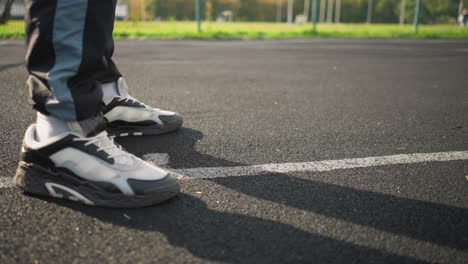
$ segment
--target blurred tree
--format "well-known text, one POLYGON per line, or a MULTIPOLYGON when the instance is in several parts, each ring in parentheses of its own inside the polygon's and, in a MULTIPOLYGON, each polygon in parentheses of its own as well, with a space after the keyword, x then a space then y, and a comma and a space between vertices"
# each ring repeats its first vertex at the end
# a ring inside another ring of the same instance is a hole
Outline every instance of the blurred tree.
POLYGON ((132 20, 137 21, 141 21, 152 20, 154 12, 153 13, 154 4, 154 0, 126 0, 128 1, 123 1, 121 2, 128 3, 129 7, 129 19, 132 20))
POLYGON ((7 23, 10 18, 12 5, 13 5, 14 0, 6 0, 6 2, 4 4, 4 8, 2 13, 0 17, 0 24, 4 24, 7 23))
POLYGON ((205 19, 208 21, 213 21, 213 5, 211 1, 212 0, 207 0, 205 6, 205 19))
POLYGON ((388 0, 377 0, 374 9, 373 23, 399 23, 399 11, 400 2, 402 1, 388 0))
POLYGON ((400 6, 399 23, 401 24, 405 24, 405 16, 406 10, 407 4, 406 6, 407 0, 401 0, 400 5, 400 6))
POLYGON ((343 0, 342 2, 341 15, 341 21, 344 23, 362 23, 366 21, 368 0, 343 0))
POLYGON ((456 16, 454 15, 458 13, 458 9, 459 1, 457 0, 427 0, 426 6, 427 5, 426 9, 427 9, 426 17, 424 23, 451 23, 456 21, 456 16))
POLYGON ((319 22, 323 23, 324 21, 325 23, 325 18, 326 2, 327 4, 326 0, 320 0, 319 9, 319 22))
POLYGON ((326 18, 327 23, 332 23, 333 21, 333 13, 335 0, 328 0, 327 7, 327 20, 326 18))
POLYGON ((335 13, 335 23, 340 23, 341 20, 340 16, 341 18, 341 0, 336 0, 335 13))
MULTIPOLYGON (((425 24, 446 23, 455 23, 458 15, 458 10, 459 0, 425 0, 422 2, 421 13, 421 23, 425 24)), ((406 12, 406 16, 405 20, 409 22, 413 20, 415 8, 416 0, 408 0, 408 6, 406 12)))

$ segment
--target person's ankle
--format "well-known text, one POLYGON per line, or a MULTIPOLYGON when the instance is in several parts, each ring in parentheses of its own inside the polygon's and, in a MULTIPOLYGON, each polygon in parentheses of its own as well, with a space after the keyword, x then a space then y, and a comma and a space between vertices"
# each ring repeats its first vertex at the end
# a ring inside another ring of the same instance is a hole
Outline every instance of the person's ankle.
POLYGON ((103 101, 106 105, 110 103, 115 97, 120 95, 118 90, 117 83, 118 82, 110 82, 112 83, 107 83, 101 84, 103 95, 103 101))
POLYGON ((36 128, 36 139, 41 142, 49 140, 49 139, 67 132, 71 131, 69 125, 68 127, 67 121, 60 119, 50 115, 45 115, 37 111, 36 128))
POLYGON ((46 115, 38 112, 36 122, 36 138, 39 142, 43 142, 60 135, 64 133, 71 132, 78 135, 82 137, 91 137, 96 135, 100 133, 106 129, 106 122, 104 117, 100 114, 94 117, 79 121, 69 121, 60 119, 56 117, 50 115, 46 115))

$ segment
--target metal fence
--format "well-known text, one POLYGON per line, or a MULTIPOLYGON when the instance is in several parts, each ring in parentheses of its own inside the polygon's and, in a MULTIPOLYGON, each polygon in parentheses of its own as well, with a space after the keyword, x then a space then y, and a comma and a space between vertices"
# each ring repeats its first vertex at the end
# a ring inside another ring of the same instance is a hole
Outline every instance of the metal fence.
MULTIPOLYGON (((203 28, 203 22, 221 23, 230 22, 264 22, 296 24, 302 24, 315 22, 332 24, 345 23, 376 23, 411 24, 420 22, 426 24, 454 24, 458 22, 458 17, 462 12, 464 5, 468 7, 468 0, 446 0, 442 1, 436 0, 119 0, 116 9, 116 20, 131 21, 182 21, 198 21, 193 28, 203 28), (417 7, 422 5, 422 9, 417 7)), ((0 38, 24 38, 24 25, 22 21, 25 13, 25 8, 23 0, 0 0, 0 38)))

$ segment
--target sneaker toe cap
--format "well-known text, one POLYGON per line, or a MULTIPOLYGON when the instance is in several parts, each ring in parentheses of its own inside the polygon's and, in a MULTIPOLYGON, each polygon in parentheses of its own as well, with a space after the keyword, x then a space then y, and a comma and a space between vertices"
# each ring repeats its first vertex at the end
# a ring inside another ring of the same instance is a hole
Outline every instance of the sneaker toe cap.
POLYGON ((159 119, 165 124, 174 123, 182 123, 183 121, 183 119, 181 115, 177 113, 172 114, 174 115, 159 115, 159 119))
POLYGON ((128 179, 127 181, 131 188, 132 188, 136 195, 143 195, 163 193, 172 192, 178 192, 180 187, 176 176, 172 173, 168 173, 165 177, 157 180, 150 180, 128 179))

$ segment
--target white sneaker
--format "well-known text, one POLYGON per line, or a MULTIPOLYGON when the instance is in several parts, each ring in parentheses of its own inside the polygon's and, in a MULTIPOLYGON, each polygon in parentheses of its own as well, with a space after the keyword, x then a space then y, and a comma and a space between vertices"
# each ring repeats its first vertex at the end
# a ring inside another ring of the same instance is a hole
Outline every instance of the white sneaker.
POLYGON ((177 130, 182 126, 183 122, 182 116, 177 113, 153 108, 140 102, 128 94, 128 87, 126 81, 122 78, 120 78, 117 83, 117 87, 119 94, 107 103, 103 111, 104 116, 107 121, 107 130, 109 134, 119 137, 126 136, 156 135, 171 132, 177 130))
POLYGON ((35 137, 35 125, 31 125, 26 131, 19 166, 14 181, 15 185, 26 192, 47 196, 72 200, 89 205, 120 208, 129 208, 149 206, 162 202, 176 195, 179 190, 179 185, 175 176, 164 170, 152 165, 125 151, 110 138, 105 131, 95 136, 86 138, 72 132, 68 132, 50 139, 46 142, 38 142, 35 137))

